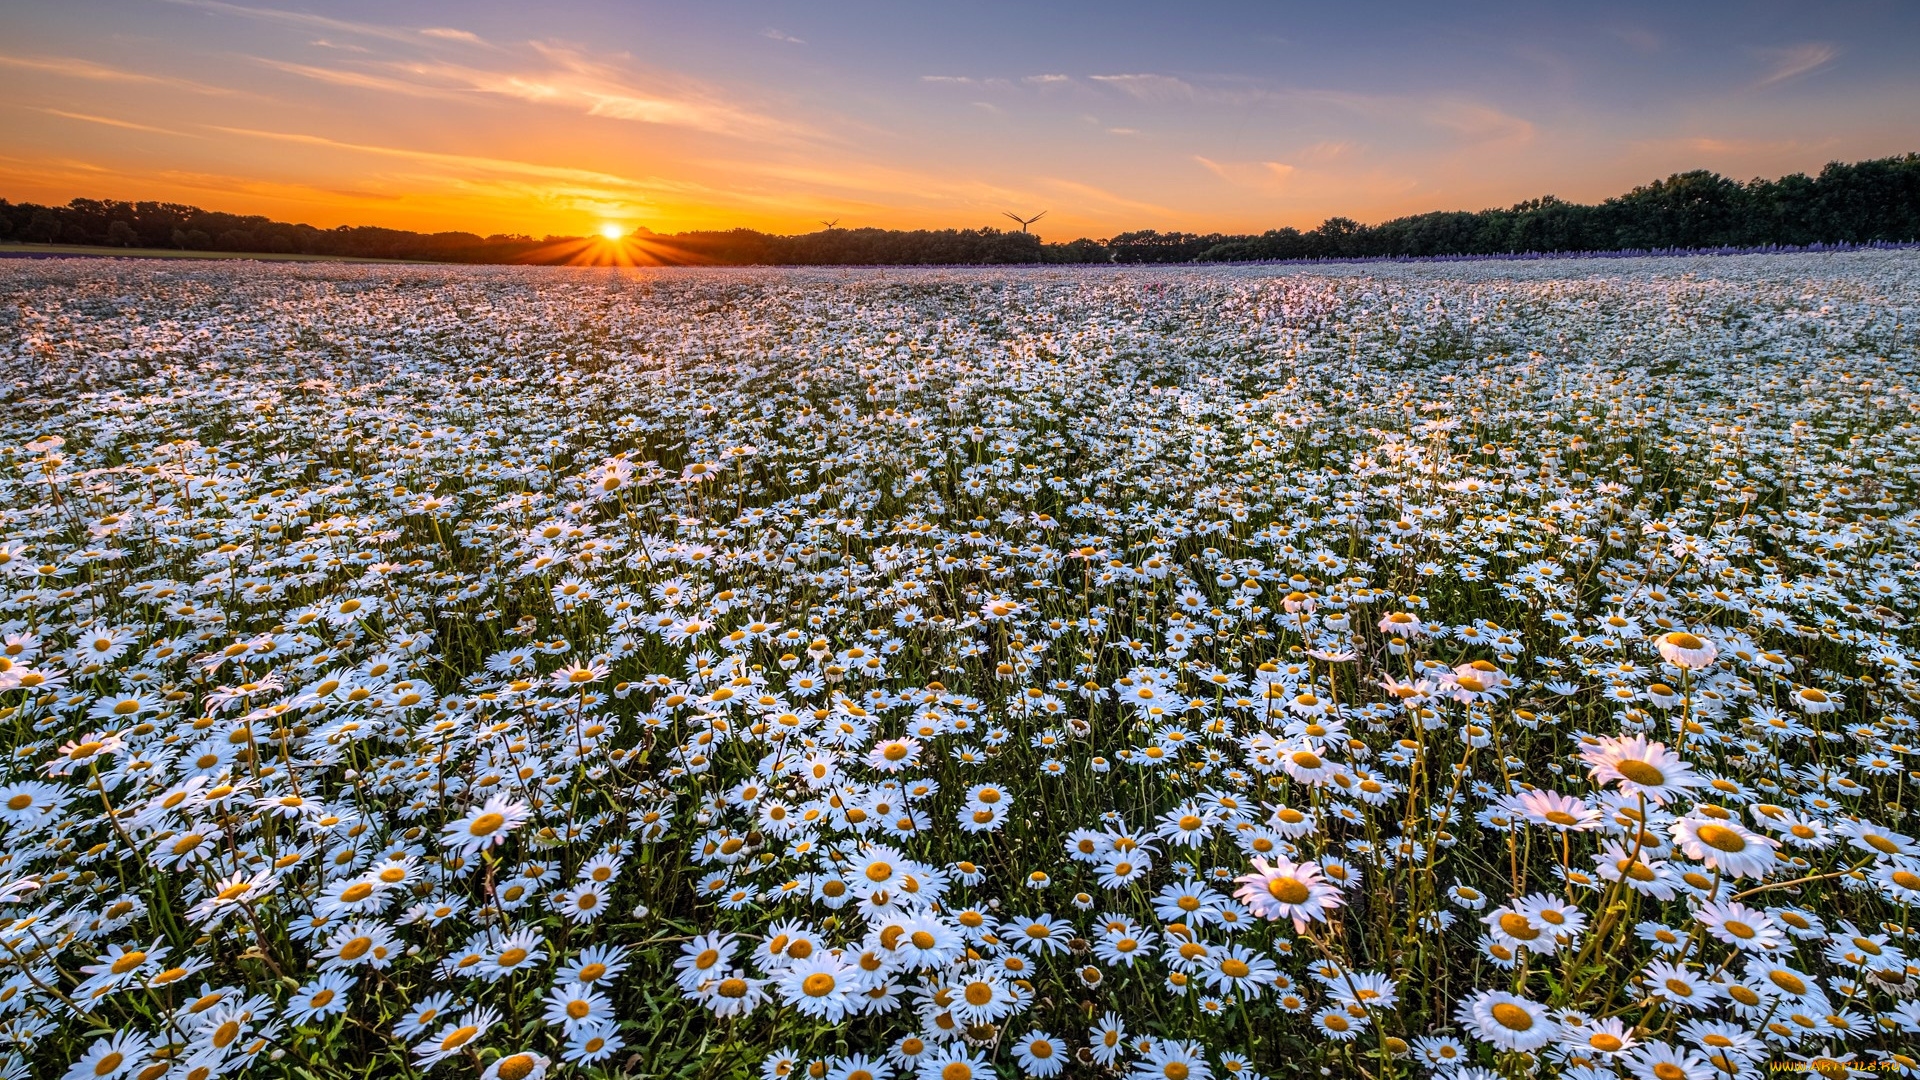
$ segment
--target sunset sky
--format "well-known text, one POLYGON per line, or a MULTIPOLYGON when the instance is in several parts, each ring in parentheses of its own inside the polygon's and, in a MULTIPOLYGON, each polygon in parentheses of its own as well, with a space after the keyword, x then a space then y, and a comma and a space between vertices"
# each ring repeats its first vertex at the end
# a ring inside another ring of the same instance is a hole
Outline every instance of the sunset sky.
POLYGON ((1336 213, 1372 222, 1410 212, 1504 205, 1546 193, 1589 202, 1674 171, 1706 167, 1741 179, 1920 149, 1920 8, 1905 2, 1509 4, 1210 2, 572 2, 227 2, 223 0, 69 0, 8 4, 0 21, 0 198, 62 203, 76 196, 168 200, 313 224, 582 235, 608 224, 665 231, 738 225, 795 233, 837 218, 843 227, 1013 226, 1000 213, 1051 211, 1034 230, 1050 241, 1142 228, 1237 231, 1313 225, 1336 213))

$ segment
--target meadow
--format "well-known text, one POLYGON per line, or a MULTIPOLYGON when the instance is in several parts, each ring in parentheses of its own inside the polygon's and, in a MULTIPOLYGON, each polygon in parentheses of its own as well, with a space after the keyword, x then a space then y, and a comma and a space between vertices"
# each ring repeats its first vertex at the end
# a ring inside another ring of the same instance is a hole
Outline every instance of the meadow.
POLYGON ((1919 782, 1920 592, 1920 253, 1292 268, 632 271, 58 260, 0 263, 0 1078, 745 1077, 857 1080, 1387 1078, 1745 1080, 1778 1068, 1909 1076, 1920 1053, 1920 837, 1903 798, 1919 782))

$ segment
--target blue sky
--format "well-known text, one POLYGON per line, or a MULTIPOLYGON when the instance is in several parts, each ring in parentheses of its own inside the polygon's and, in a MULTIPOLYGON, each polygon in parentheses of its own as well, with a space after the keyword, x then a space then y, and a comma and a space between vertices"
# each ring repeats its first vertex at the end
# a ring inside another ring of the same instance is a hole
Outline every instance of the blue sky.
POLYGON ((608 221, 665 230, 738 224, 793 231, 826 220, 897 227, 995 224, 1003 210, 1052 212, 1038 230, 1052 240, 1143 227, 1249 231, 1346 215, 1369 221, 1427 209, 1481 208, 1548 193, 1589 201, 1683 168, 1711 168, 1741 179, 1920 149, 1920 5, 1901 3, 1482 4, 1110 3, 262 3, 221 0, 76 0, 9 7, 0 53, 0 196, 17 199, 164 198, 315 223, 582 233, 608 221))

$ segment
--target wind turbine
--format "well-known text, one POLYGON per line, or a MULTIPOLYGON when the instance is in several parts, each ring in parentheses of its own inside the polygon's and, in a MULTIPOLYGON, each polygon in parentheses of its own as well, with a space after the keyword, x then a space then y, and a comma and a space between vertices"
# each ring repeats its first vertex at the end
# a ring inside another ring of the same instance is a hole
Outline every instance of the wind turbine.
POLYGON ((834 219, 830 221, 822 220, 819 222, 824 226, 826 230, 830 231, 836 227, 839 219, 834 219))
POLYGON ((1044 217, 1049 211, 1044 210, 1030 218, 1023 218, 1018 215, 1011 212, 1003 212, 1003 215, 1012 219, 1021 224, 1023 233, 1027 232, 1029 226, 1044 217))

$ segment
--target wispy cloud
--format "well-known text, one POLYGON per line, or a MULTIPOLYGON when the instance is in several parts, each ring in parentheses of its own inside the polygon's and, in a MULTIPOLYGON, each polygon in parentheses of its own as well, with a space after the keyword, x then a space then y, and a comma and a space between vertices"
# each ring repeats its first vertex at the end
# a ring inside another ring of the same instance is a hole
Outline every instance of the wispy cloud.
POLYGON ((625 57, 601 58, 562 42, 533 42, 532 47, 546 63, 545 70, 526 72, 504 71, 443 65, 420 70, 460 82, 471 89, 535 102, 572 107, 596 117, 677 126, 720 134, 751 136, 789 142, 814 133, 809 126, 763 113, 729 100, 717 90, 697 80, 664 71, 636 71, 620 63, 625 57))
POLYGON ((452 28, 433 27, 420 29, 418 33, 424 36, 444 40, 455 41, 478 46, 490 46, 490 44, 476 34, 471 32, 452 28))
POLYGON ((776 41, 798 45, 807 45, 806 41, 798 37, 772 27, 761 30, 761 36, 776 41))
POLYGON ((235 92, 228 89, 184 79, 146 74, 104 65, 81 59, 66 57, 27 57, 0 55, 0 67, 8 67, 88 80, 168 87, 206 94, 225 95, 235 92))
POLYGON ((311 134, 209 125, 212 129, 235 135, 346 151, 413 162, 461 173, 516 176, 640 191, 666 191, 689 193, 708 190, 701 185, 653 177, 638 179, 598 171, 475 155, 454 154, 349 142, 311 134))
POLYGON ((169 136, 199 138, 200 136, 175 130, 108 117, 44 107, 35 107, 37 111, 66 119, 129 130, 160 134, 169 136))
POLYGON ((1825 66, 1837 58, 1841 50, 1837 45, 1821 42, 1810 42, 1786 48, 1761 50, 1759 54, 1770 62, 1770 69, 1755 85, 1759 87, 1771 86, 1811 72, 1825 66))
POLYGON ((302 64, 261 57, 253 57, 254 62, 277 71, 335 85, 410 96, 455 99, 470 99, 471 95, 452 90, 424 85, 416 81, 376 74, 367 71, 343 69, 302 64))
POLYGON ((1298 170, 1294 165, 1274 161, 1223 163, 1200 155, 1194 155, 1194 160, 1212 174, 1231 185, 1273 195, 1283 193, 1298 170))
POLYGON ((1129 73, 1125 74, 1106 74, 1089 76, 1091 81, 1116 89, 1139 100, 1148 102, 1193 101, 1199 96, 1193 85, 1177 77, 1148 73, 1129 73))
POLYGON ((306 30, 347 34, 405 43, 417 43, 421 37, 491 48, 491 44, 471 32, 439 27, 417 29, 346 20, 321 15, 271 8, 260 8, 228 3, 223 0, 166 0, 170 3, 214 13, 296 27, 306 30))
POLYGON ((790 143, 819 134, 811 127, 734 102, 703 82, 668 72, 633 67, 627 56, 600 57, 562 42, 531 42, 521 56, 502 56, 485 64, 460 63, 428 56, 401 60, 349 61, 346 66, 319 66, 255 57, 255 61, 273 69, 322 82, 387 93, 470 101, 484 95, 573 110, 592 117, 680 127, 713 133, 790 143))

